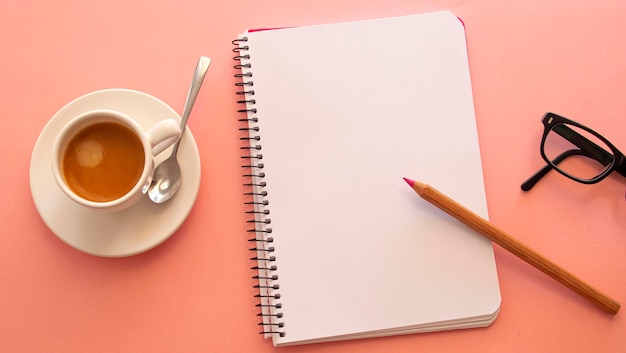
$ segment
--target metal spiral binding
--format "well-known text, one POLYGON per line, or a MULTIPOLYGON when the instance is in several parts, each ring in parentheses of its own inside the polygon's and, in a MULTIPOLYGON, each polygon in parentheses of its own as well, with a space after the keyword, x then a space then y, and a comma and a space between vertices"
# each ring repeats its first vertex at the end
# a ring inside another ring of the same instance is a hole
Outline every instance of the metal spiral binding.
POLYGON ((255 95, 252 69, 248 52, 247 37, 241 37, 231 42, 235 46, 232 51, 238 54, 232 58, 238 62, 233 68, 241 71, 234 76, 242 81, 235 84, 240 90, 236 94, 243 97, 236 102, 243 107, 237 111, 242 117, 238 119, 241 125, 239 129, 241 133, 242 167, 245 171, 241 174, 247 181, 242 185, 248 190, 244 194, 250 199, 244 203, 248 209, 246 213, 250 218, 246 221, 251 227, 246 231, 254 235, 248 241, 254 244, 249 250, 255 254, 250 259, 255 265, 251 268, 259 273, 252 278, 258 283, 253 287, 259 291, 255 296, 260 302, 256 305, 261 312, 257 315, 263 320, 258 324, 263 328, 260 333, 268 337, 274 335, 285 336, 284 322, 279 321, 282 317, 280 298, 277 270, 275 261, 272 232, 268 197, 268 193, 264 188, 268 185, 263 179, 265 178, 263 159, 258 123, 255 95))

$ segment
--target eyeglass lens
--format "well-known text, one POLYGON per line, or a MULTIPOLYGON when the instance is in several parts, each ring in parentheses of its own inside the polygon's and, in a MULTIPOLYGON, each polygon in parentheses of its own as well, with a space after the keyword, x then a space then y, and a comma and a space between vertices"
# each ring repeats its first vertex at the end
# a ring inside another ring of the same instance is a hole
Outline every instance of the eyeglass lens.
POLYGON ((543 149, 545 156, 555 168, 575 179, 590 180, 600 175, 614 164, 615 158, 610 147, 600 139, 593 134, 586 130, 570 124, 559 123, 552 126, 545 138, 543 149))

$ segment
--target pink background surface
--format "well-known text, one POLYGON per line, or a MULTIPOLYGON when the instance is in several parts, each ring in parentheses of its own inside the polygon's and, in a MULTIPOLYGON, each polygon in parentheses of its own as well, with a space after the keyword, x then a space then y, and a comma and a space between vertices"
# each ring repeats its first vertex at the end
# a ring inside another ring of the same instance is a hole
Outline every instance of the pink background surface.
MULTIPOLYGON (((538 150, 542 129, 540 118, 546 110, 562 114, 598 130, 618 146, 626 150, 626 20, 626 3, 619 1, 522 1, 456 0, 426 1, 390 0, 348 1, 175 1, 115 0, 103 2, 70 0, 61 2, 0 0, 0 126, 3 155, 0 213, 0 352, 261 352, 274 350, 270 342, 260 338, 244 221, 231 40, 247 28, 308 25, 415 13, 449 8, 465 22, 491 221, 614 298, 626 302, 626 182, 617 174, 594 186, 584 186, 552 173, 527 194, 518 185, 543 164, 538 150), (196 205, 180 230, 161 246, 138 256, 115 259, 98 258, 70 248, 50 232, 34 208, 28 181, 30 156, 37 137, 50 117, 70 100, 93 90, 120 87, 146 91, 181 112, 195 63, 201 54, 214 59, 189 122, 199 147, 202 163, 202 181, 196 205)), ((503 301, 499 318, 488 328, 281 348, 293 352, 626 352, 626 320, 623 311, 612 317, 499 247, 495 249, 503 301)), ((398 57, 398 66, 412 64, 398 57)))

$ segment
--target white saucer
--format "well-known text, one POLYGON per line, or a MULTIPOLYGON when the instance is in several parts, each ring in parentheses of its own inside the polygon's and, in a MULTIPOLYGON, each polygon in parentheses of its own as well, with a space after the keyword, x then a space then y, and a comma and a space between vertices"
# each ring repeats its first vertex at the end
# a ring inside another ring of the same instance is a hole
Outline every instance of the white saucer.
MULTIPOLYGON (((180 120, 180 116, 168 105, 156 98, 141 92, 124 89, 110 89, 90 93, 76 99, 65 106, 54 115, 43 129, 36 143, 32 154, 30 168, 30 183, 32 196, 36 207, 42 219, 56 236, 69 245, 83 252, 104 257, 118 257, 135 255, 146 251, 160 244, 171 236, 181 225, 193 207, 199 190, 201 173, 199 152, 191 131, 187 128, 179 147, 178 158, 181 165, 183 180, 178 193, 169 201, 161 205, 154 204, 146 197, 126 210, 109 213, 102 213, 80 206, 69 199, 58 187, 53 178, 51 168, 51 150, 54 139, 58 132, 71 118, 84 111, 95 109, 113 109, 127 114, 135 118, 146 129, 162 119, 173 118, 180 120)), ((170 154, 171 146, 156 158, 157 164, 170 154)))

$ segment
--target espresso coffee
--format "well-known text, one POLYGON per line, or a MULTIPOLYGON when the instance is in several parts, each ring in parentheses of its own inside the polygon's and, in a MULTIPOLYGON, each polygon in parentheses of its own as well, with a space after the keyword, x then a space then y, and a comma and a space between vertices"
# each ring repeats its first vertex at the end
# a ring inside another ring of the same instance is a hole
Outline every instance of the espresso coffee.
POLYGON ((117 199, 123 196, 133 188, 141 177, 144 168, 145 154, 141 140, 131 129, 119 123, 113 122, 99 122, 88 126, 79 131, 75 136, 71 138, 63 154, 62 165, 62 172, 66 183, 72 191, 82 198, 97 202, 105 202, 117 199))

